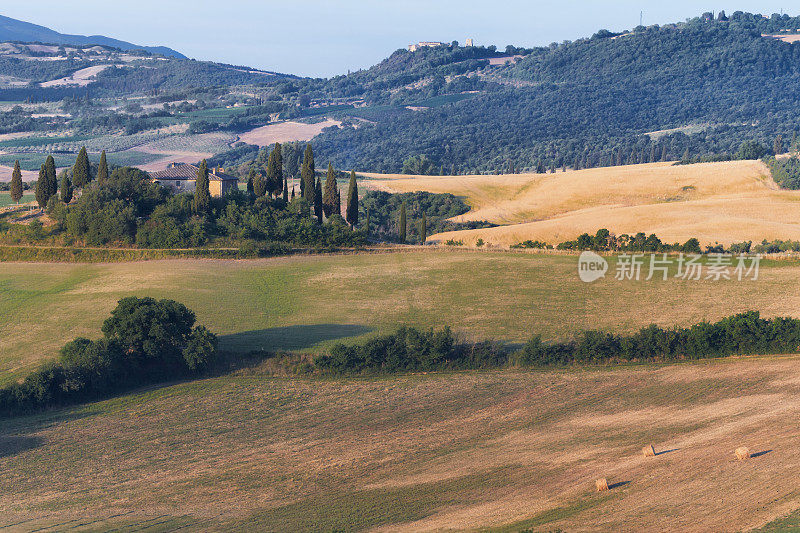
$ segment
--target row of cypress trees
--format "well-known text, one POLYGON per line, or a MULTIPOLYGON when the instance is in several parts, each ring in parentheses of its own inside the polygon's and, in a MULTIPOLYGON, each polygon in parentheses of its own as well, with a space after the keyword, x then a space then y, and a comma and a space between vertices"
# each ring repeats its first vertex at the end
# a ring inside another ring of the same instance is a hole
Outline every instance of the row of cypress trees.
MULTIPOLYGON (((64 203, 68 203, 72 200, 74 187, 81 189, 92 181, 91 168, 86 149, 82 146, 72 170, 72 179, 66 172, 62 173, 60 189, 59 186, 54 158, 48 154, 45 163, 41 165, 35 191, 35 197, 40 207, 44 208, 50 199, 58 194, 64 203)), ((19 203, 23 195, 22 176, 19 161, 16 160, 12 174, 11 189, 11 197, 14 202, 19 203)), ((102 151, 96 178, 101 181, 107 179, 109 174, 105 150, 102 151)))
MULTIPOLYGON (((407 212, 406 201, 401 204, 398 220, 398 238, 401 243, 405 243, 407 239, 407 212)), ((427 219, 426 214, 423 210, 419 225, 419 230, 420 242, 424 244, 427 238, 427 219)))
MULTIPOLYGON (((338 187, 336 172, 329 162, 324 187, 321 179, 317 178, 312 145, 307 143, 300 171, 300 195, 309 202, 317 219, 321 223, 324 218, 329 218, 334 215, 341 215, 341 193, 338 187)), ((267 163, 265 176, 251 169, 248 176, 247 190, 256 196, 272 196, 277 197, 282 194, 284 200, 289 202, 290 196, 287 177, 283 174, 283 161, 281 145, 276 142, 274 148, 270 153, 267 163)), ((345 220, 354 228, 358 222, 358 188, 355 172, 351 171, 345 206, 345 220)), ((296 196, 292 187, 291 200, 296 196)))

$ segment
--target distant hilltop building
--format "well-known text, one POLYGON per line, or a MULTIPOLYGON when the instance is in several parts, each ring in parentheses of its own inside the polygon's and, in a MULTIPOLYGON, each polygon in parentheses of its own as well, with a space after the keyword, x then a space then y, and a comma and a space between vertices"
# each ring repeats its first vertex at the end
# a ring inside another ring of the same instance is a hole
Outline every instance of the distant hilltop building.
POLYGON ((466 47, 473 47, 474 45, 473 39, 471 38, 467 38, 466 41, 466 47))
POLYGON ((445 46, 445 43, 441 42, 419 42, 416 44, 412 44, 408 46, 408 51, 414 52, 421 48, 426 47, 436 47, 445 46))

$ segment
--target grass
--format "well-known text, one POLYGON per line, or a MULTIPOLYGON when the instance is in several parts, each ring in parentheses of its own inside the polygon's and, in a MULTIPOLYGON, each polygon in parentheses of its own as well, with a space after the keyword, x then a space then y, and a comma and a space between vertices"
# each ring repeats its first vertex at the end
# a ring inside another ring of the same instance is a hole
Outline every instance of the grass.
MULTIPOLYGON (((2 191, 0 194, 0 207, 5 207, 14 205, 16 204, 12 200, 10 192, 6 191, 2 191)), ((23 204, 35 201, 35 195, 31 192, 25 192, 20 200, 20 204, 23 204)))
POLYGON ((470 247, 481 237, 486 243, 507 246, 528 240, 540 240, 554 245, 574 238, 585 232, 593 234, 600 228, 606 228, 616 234, 655 233, 666 243, 683 242, 695 236, 703 244, 788 239, 800 240, 800 192, 777 190, 764 164, 756 161, 731 162, 678 166, 662 163, 540 174, 526 174, 499 176, 435 176, 369 175, 381 179, 378 186, 400 192, 423 190, 437 193, 449 192, 465 198, 473 209, 457 220, 487 220, 502 226, 493 228, 452 232, 428 237, 435 241, 460 240, 470 247))
POLYGON ((130 263, 84 264, 2 263, 0 283, 0 383, 27 373, 38 362, 55 357, 58 348, 75 336, 97 337, 103 320, 121 297, 136 295, 176 299, 196 311, 199 320, 221 336, 221 348, 231 351, 274 350, 316 351, 342 339, 360 339, 407 324, 425 328, 451 325, 461 337, 470 340, 492 339, 521 344, 536 332, 546 339, 564 339, 586 329, 605 328, 624 333, 654 322, 664 326, 691 324, 753 309, 767 316, 800 316, 800 298, 784 290, 797 283, 800 267, 790 262, 764 263, 759 281, 618 281, 613 278, 613 266, 608 278, 588 286, 580 281, 576 271, 577 257, 518 253, 481 253, 453 250, 398 253, 302 256, 244 261, 189 259, 130 263))
MULTIPOLYGON (((48 154, 28 153, 20 153, 18 154, 4 154, 0 155, 0 165, 12 167, 17 159, 19 160, 21 169, 28 171, 38 171, 45 160, 48 154)), ((74 165, 76 155, 72 155, 54 154, 55 165, 60 168, 74 165)))
POLYGON ((256 369, 210 379, 151 388, 106 401, 2 422, 0 426, 0 526, 24 522, 23 529, 112 529, 116 527, 218 531, 359 531, 382 527, 402 531, 439 530, 641 530, 658 523, 663 530, 687 530, 700 523, 709 530, 749 529, 778 518, 797 492, 794 468, 800 456, 796 446, 799 397, 795 358, 761 358, 669 366, 537 372, 504 371, 427 374, 355 379, 293 379, 264 376, 256 369), (732 459, 733 449, 744 443, 763 454, 743 464, 732 459), (594 494, 594 479, 607 476, 613 488, 605 495, 594 494), (653 443, 660 455, 646 460, 639 452, 644 443, 653 443), (680 401, 681 390, 706 390, 689 404, 680 401))
POLYGON ((26 137, 1 141, 0 142, 0 148, 38 147, 54 144, 59 144, 84 141, 96 137, 91 135, 69 135, 71 136, 51 137, 26 137))
POLYGON ((778 519, 757 530, 760 533, 796 533, 800 532, 800 510, 799 510, 789 515, 778 519))

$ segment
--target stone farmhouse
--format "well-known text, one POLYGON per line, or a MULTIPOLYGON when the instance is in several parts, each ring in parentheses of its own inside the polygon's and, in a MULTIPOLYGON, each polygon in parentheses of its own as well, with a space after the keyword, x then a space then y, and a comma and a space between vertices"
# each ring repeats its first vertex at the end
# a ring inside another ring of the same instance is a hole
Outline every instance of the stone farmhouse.
MULTIPOLYGON (((199 169, 196 165, 177 163, 171 163, 165 170, 151 173, 151 177, 152 181, 170 189, 175 193, 188 192, 194 191, 196 185, 197 173, 199 169)), ((234 176, 224 173, 220 167, 213 169, 209 169, 209 189, 212 197, 220 197, 224 196, 231 190, 238 188, 238 179, 234 176)))

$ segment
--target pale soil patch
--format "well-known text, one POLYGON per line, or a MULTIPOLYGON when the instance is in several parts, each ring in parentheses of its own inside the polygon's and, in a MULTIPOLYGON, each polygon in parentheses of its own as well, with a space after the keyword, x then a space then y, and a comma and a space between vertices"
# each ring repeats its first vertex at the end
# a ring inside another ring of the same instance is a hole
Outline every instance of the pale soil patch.
POLYGON ((787 43, 791 43, 800 42, 800 35, 796 34, 787 35, 783 34, 774 35, 766 34, 762 34, 762 37, 771 38, 779 40, 787 43))
POLYGON ((263 126, 242 134, 239 139, 241 142, 262 147, 278 142, 280 143, 296 141, 308 141, 320 133, 324 128, 334 126, 339 126, 342 122, 332 119, 328 119, 323 122, 312 124, 308 124, 290 121, 263 126))
MULTIPOLYGON (((11 181, 13 171, 13 167, 0 165, 0 181, 11 181)), ((38 180, 38 172, 23 170, 21 168, 21 172, 23 181, 28 182, 38 180)))
POLYGON ((41 87, 70 86, 79 86, 81 87, 89 85, 93 81, 92 78, 104 70, 110 67, 112 65, 96 65, 79 70, 67 77, 62 78, 41 83, 41 87))
POLYGON ((376 179, 365 182, 365 186, 399 192, 422 190, 439 193, 448 192, 465 198, 473 209, 455 221, 486 220, 503 226, 494 228, 453 232, 428 237, 430 241, 460 240, 470 247, 480 238, 491 244, 507 246, 527 240, 541 240, 555 245, 585 232, 593 233, 604 227, 617 234, 643 232, 656 234, 665 242, 684 242, 694 236, 704 244, 718 242, 726 244, 748 240, 759 242, 764 239, 800 239, 800 192, 779 190, 762 163, 755 161, 732 162, 675 166, 669 163, 660 163, 573 171, 564 173, 490 176, 415 176, 363 174, 376 179))

